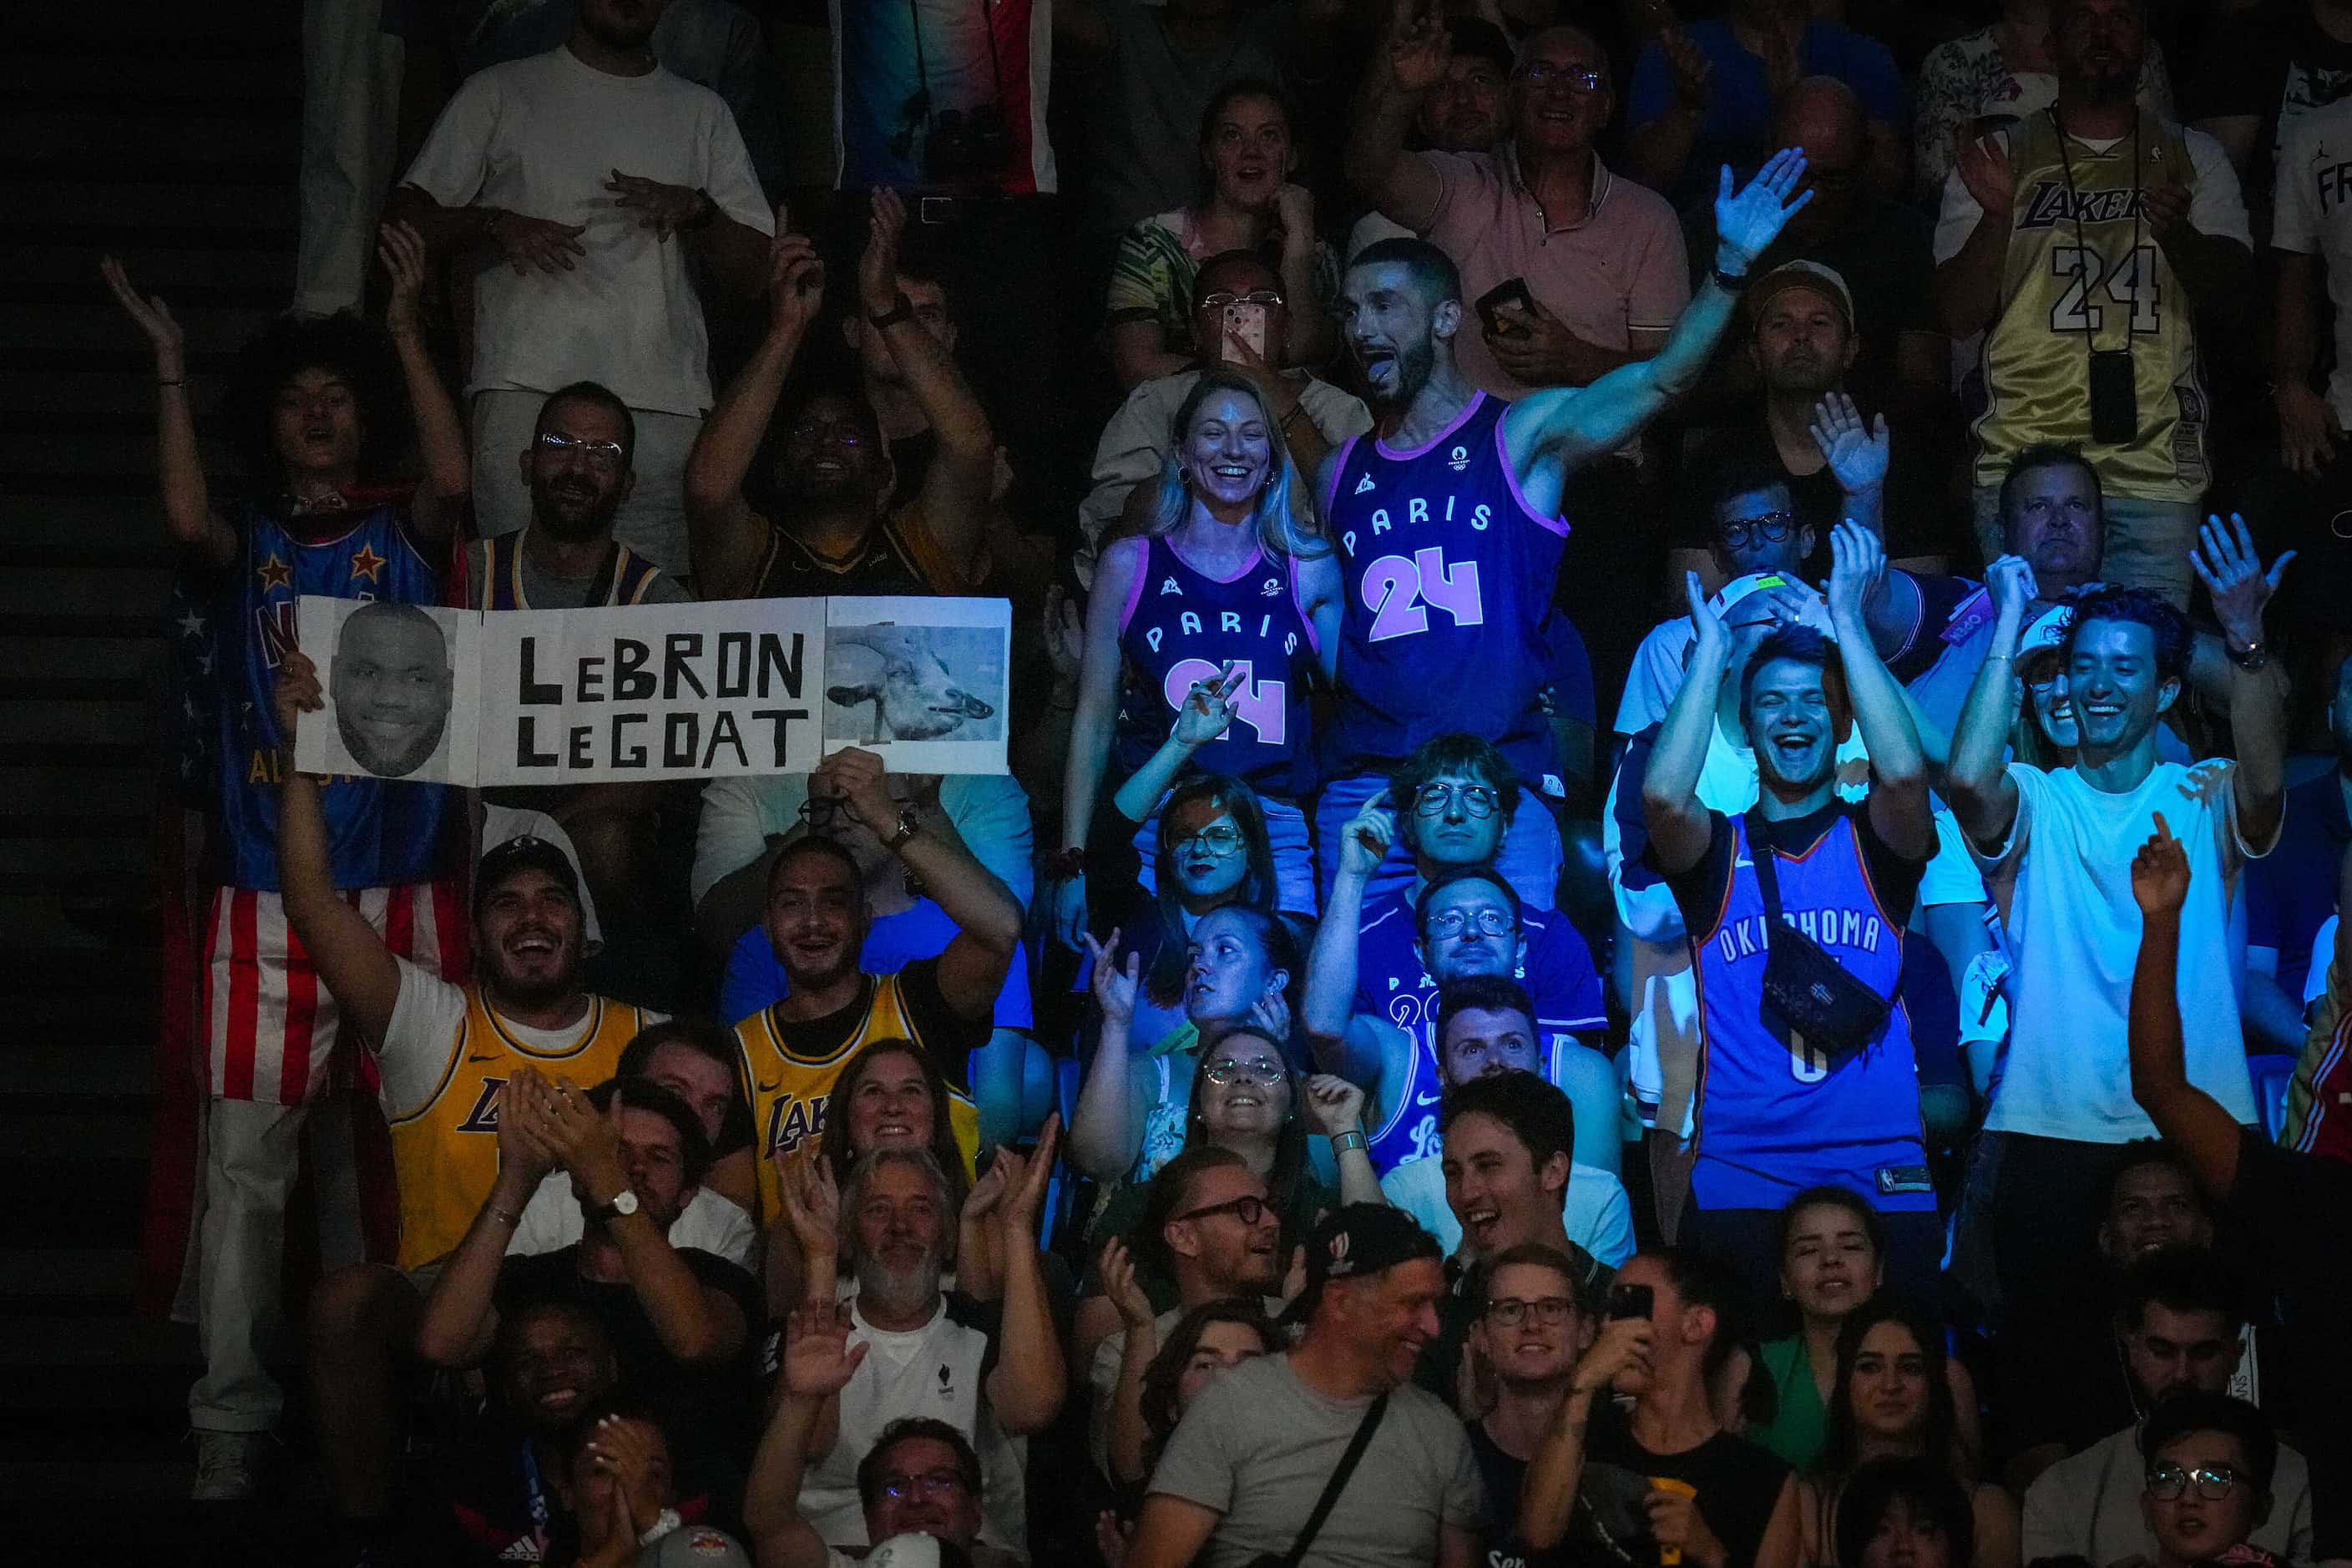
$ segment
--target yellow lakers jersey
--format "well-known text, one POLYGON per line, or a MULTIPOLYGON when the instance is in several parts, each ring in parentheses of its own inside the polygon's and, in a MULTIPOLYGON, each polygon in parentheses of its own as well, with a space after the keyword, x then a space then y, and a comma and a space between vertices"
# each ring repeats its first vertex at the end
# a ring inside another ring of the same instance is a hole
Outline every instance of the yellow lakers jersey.
MULTIPOLYGON (((814 1146, 824 1129, 833 1087, 850 1060, 871 1043, 904 1039, 929 1052, 901 993, 898 974, 878 975, 866 1016, 837 1047, 820 1056, 794 1049, 772 1007, 749 1016, 736 1026, 756 1135, 755 1154, 762 1216, 781 1213, 774 1159, 780 1154, 789 1158, 814 1146)), ((978 1110, 970 1094, 950 1086, 949 1117, 970 1177, 978 1150, 978 1110)))
POLYGON ((2025 118, 2009 132, 2014 191, 1999 317, 1985 335, 1982 354, 1990 405, 1977 423, 1976 484, 1999 484, 2009 458, 2032 443, 2078 443, 2097 468, 2106 493, 2149 500, 2194 501, 2210 483, 2205 446, 2209 415, 2196 362, 2191 305, 2138 206, 2142 187, 2194 178, 2180 130, 2143 111, 2137 132, 2103 151, 2072 136, 2062 145, 2054 120, 2046 112, 2025 118), (2123 447, 2094 443, 2088 390, 2088 354, 2127 350, 2131 353, 2138 438, 2123 447))
POLYGON ((542 1051, 521 1042, 487 1003, 478 984, 466 986, 467 1016, 454 1040, 436 1090, 422 1108, 391 1123, 390 1135, 402 1216, 399 1266, 411 1269, 454 1250, 495 1184, 499 1165, 497 1132, 500 1091, 516 1068, 528 1064, 587 1089, 615 1075, 623 1047, 653 1018, 635 1006, 595 995, 572 1045, 556 1052, 542 1051))

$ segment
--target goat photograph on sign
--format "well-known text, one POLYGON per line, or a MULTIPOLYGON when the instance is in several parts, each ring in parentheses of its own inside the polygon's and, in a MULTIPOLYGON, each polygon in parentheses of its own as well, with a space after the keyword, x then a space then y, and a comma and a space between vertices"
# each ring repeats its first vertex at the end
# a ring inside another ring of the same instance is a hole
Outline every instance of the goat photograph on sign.
POLYGON ((1006 771, 1006 721, 1010 651, 1010 604, 1003 600, 864 597, 830 599, 825 643, 823 748, 827 754, 852 746, 873 751, 895 772, 998 774, 1006 771))

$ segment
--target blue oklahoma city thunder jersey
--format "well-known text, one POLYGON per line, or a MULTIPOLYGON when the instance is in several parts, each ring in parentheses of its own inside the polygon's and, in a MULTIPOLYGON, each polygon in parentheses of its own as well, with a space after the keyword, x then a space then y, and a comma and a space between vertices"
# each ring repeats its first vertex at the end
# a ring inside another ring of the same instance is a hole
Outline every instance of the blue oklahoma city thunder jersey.
MULTIPOLYGON (((1391 1021, 1414 1039, 1418 1047, 1411 1089, 1378 1109, 1381 1122, 1368 1137, 1368 1153, 1378 1173, 1439 1152, 1436 1106, 1443 1081, 1434 1038, 1439 994, 1415 947, 1412 900, 1399 893, 1368 903, 1360 932, 1358 985, 1352 1011, 1391 1021)), ((1526 946, 1516 976, 1533 1000, 1546 1078, 1559 1082, 1561 1051, 1577 1047, 1576 1034, 1605 1028, 1605 1008, 1599 980, 1582 939, 1563 915, 1528 910, 1522 915, 1526 946)))
POLYGON ((1503 446, 1503 420, 1510 405, 1479 393, 1447 430, 1423 447, 1397 452, 1374 437, 1354 437, 1342 450, 1324 507, 1328 530, 1340 553, 1346 594, 1339 665, 1339 712, 1323 750, 1331 778, 1386 768, 1437 734, 1464 731, 1494 741, 1525 778, 1534 782, 1557 770, 1538 696, 1548 679, 1550 650, 1544 628, 1568 525, 1538 514, 1523 500, 1503 446))
POLYGON ((1310 788, 1307 694, 1318 665, 1315 633, 1299 603, 1296 563, 1258 553, 1231 579, 1212 578, 1187 563, 1165 537, 1153 537, 1122 612, 1119 639, 1125 674, 1116 735, 1116 760, 1127 773, 1141 766, 1164 742, 1192 682, 1213 680, 1229 660, 1244 668, 1244 679, 1234 700, 1237 716, 1226 734, 1193 753, 1196 770, 1240 776, 1263 793, 1293 798, 1310 788))
MULTIPOLYGON (((217 587, 208 626, 177 623, 177 636, 213 639, 220 832, 214 871, 225 885, 266 890, 278 889, 277 752, 281 739, 271 702, 283 652, 295 641, 298 599, 306 595, 427 605, 438 603, 439 575, 402 527, 403 506, 372 494, 348 510, 302 519, 316 533, 299 532, 277 510, 250 505, 244 515, 240 550, 217 587)), ((431 879, 441 868, 445 825, 455 819, 446 786, 406 781, 336 777, 321 791, 335 886, 345 889, 409 884, 431 879)))
MULTIPOLYGON (((1917 1078, 1906 1013, 1898 999, 1878 1037, 1832 1070, 1824 1057, 1764 1014, 1761 983, 1768 954, 1767 920, 1744 814, 1731 818, 1732 868, 1718 919, 1689 923, 1700 1001, 1701 1053, 1693 1193, 1703 1208, 1780 1208, 1798 1191, 1815 1184, 1840 1184, 1861 1193, 1883 1210, 1932 1210, 1936 1196, 1926 1182, 1917 1078)), ((1817 942, 1850 973, 1884 996, 1896 996, 1902 964, 1904 923, 1883 910, 1865 867, 1852 806, 1843 809, 1815 846, 1802 857, 1782 856, 1776 867, 1784 919, 1817 942)))

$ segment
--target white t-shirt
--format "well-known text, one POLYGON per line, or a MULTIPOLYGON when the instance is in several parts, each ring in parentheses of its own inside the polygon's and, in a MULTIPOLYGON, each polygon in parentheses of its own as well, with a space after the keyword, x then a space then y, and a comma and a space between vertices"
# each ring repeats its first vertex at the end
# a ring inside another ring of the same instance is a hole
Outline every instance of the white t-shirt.
MULTIPOLYGON (((1563 1224, 1568 1237, 1605 1266, 1615 1268, 1635 1251, 1635 1243, 1629 1198, 1619 1178, 1605 1170, 1572 1163, 1563 1204, 1563 1224)), ((1392 1205, 1406 1212, 1436 1238, 1449 1258, 1460 1248, 1461 1228, 1445 1198, 1442 1158, 1428 1158, 1406 1163, 1391 1170, 1381 1181, 1381 1193, 1392 1205)))
POLYGON ((641 77, 621 77, 596 70, 561 46, 547 53, 484 68, 460 84, 404 179, 446 207, 481 205, 584 227, 571 269, 551 274, 490 261, 477 273, 476 353, 467 389, 551 390, 583 378, 604 384, 633 407, 698 417, 711 403, 704 314, 688 277, 685 237, 661 241, 604 186, 613 171, 704 191, 725 216, 765 234, 773 221, 731 113, 718 94, 658 68, 641 77))
MULTIPOLYGON (((2252 248, 2249 223, 2237 175, 2219 141, 2204 132, 2184 126, 2181 132, 2192 171, 2189 226, 2204 235, 2232 238, 2252 248)), ((1983 211, 1964 184, 1956 166, 1945 180, 1942 203, 1934 238, 1934 258, 1938 264, 1949 259, 1965 246, 1983 211)), ((2082 144, 2103 153, 2126 138, 2077 138, 2082 144)), ((2009 143, 2009 132, 2000 130, 1992 134, 2005 151, 2009 143)))
MULTIPOLYGON (((751 1272, 758 1272, 753 1258, 758 1234, 747 1212, 739 1205, 706 1186, 698 1189, 667 1233, 673 1248, 694 1248, 724 1258, 751 1272)), ((525 1256, 561 1250, 583 1238, 584 1220, 568 1173, 559 1169, 545 1177, 523 1210, 507 1248, 508 1256, 525 1256)))
POLYGON ((2341 100, 2305 111, 2284 127, 2275 163, 2274 211, 2271 245, 2283 251, 2320 256, 2335 312, 2336 363, 2327 384, 2327 400, 2339 419, 2352 426, 2352 216, 2347 216, 2346 197, 2352 193, 2352 177, 2345 168, 2352 160, 2352 100, 2341 100))
POLYGON ((2178 987, 2188 1077, 2243 1124, 2257 1121, 2237 1002, 2244 921, 2232 920, 2244 864, 2272 847, 2245 843, 2235 823, 2233 763, 2216 759, 2191 767, 2159 762, 2138 788, 2123 795, 2099 793, 2073 767, 2048 773, 2014 763, 2008 771, 2020 794, 2016 821, 2004 845, 1970 845, 2003 919, 2015 967, 2009 983, 2012 1021, 2000 1083, 1985 1121, 1987 1130, 2107 1144, 2155 1136, 2154 1125, 2131 1098, 2127 1047, 2127 1001, 2144 926, 2130 888, 2130 867, 2160 811, 2188 855, 2192 874, 2182 915, 2178 987))

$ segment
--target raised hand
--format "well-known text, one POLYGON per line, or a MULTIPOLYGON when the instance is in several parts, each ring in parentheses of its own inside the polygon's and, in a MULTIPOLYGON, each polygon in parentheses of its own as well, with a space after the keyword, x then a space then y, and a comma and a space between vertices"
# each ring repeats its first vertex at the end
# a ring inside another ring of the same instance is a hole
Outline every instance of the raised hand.
POLYGON ((2039 596, 2038 586, 2031 564, 2021 557, 2011 554, 2000 556, 1987 568, 1986 582, 1994 602, 1997 616, 2021 625, 2032 603, 2039 596))
POLYGON ((771 332, 801 338, 823 310, 826 270, 811 237, 790 230, 788 206, 780 203, 776 210, 774 233, 770 242, 769 298, 771 332))
POLYGON ((273 689, 272 709, 283 744, 290 755, 300 713, 321 711, 325 706, 323 688, 315 663, 297 648, 289 647, 282 653, 278 679, 273 689))
POLYGON ((2156 832, 2136 853, 2130 870, 2132 892, 2145 917, 2177 914, 2184 905, 2191 872, 2184 847, 2173 837, 2162 812, 2154 815, 2156 832))
POLYGON ((1106 1297, 1112 1301, 1128 1330, 1131 1332, 1152 1324, 1157 1315, 1149 1298, 1137 1281, 1135 1266, 1126 1245, 1116 1236, 1108 1241, 1098 1256, 1097 1273, 1106 1297))
POLYGON ((1679 103, 1690 110, 1705 110, 1712 98, 1712 63, 1703 50, 1679 26, 1669 26, 1659 32, 1658 38, 1679 103))
POLYGON ((966 1197, 959 1219, 967 1225, 993 1214, 1004 1196, 1010 1168, 1001 1157, 991 1161, 987 1169, 980 1174, 966 1197))
POLYGON ((161 295, 142 295, 134 286, 121 260, 109 255, 100 259, 100 274, 125 312, 148 338, 156 356, 158 376, 166 379, 184 378, 184 332, 161 295))
POLYGON ((1131 1024, 1140 989, 1140 952, 1129 952, 1123 969, 1118 962, 1121 931, 1115 927, 1106 942, 1097 942, 1088 931, 1080 933, 1093 963, 1090 979, 1091 990, 1106 1022, 1124 1027, 1131 1024))
POLYGON ((1601 1326, 1593 1344, 1578 1358, 1571 1383, 1571 1393, 1606 1393, 1622 1372, 1631 1369, 1651 1372, 1656 1328, 1650 1318, 1613 1318, 1601 1326))
POLYGON ((1501 305, 1496 312, 1512 330, 1507 333, 1483 332, 1483 340, 1499 365, 1517 381, 1538 386, 1587 384, 1608 368, 1596 358, 1600 352, 1563 321, 1538 302, 1531 308, 1513 302, 1501 305))
POLYGON ((786 1393, 805 1399, 822 1399, 839 1393, 852 1378, 870 1348, 867 1343, 848 1344, 852 1323, 848 1304, 806 1305, 791 1312, 787 1321, 781 1373, 786 1393))
POLYGON ((1286 1000, 1280 991, 1268 991, 1253 1005, 1244 1020, 1246 1026, 1263 1035, 1278 1047, 1290 1040, 1292 1024, 1291 1012, 1286 1000))
POLYGON ((601 1418, 587 1444, 587 1456, 593 1466, 615 1478, 615 1494, 625 1498, 635 1535, 654 1528, 664 1508, 662 1479, 657 1468, 656 1434, 646 1422, 631 1417, 609 1415, 601 1418))
POLYGON ((815 1145, 795 1157, 787 1157, 781 1149, 771 1155, 776 1168, 782 1216, 806 1259, 837 1258, 840 1247, 841 1198, 831 1164, 815 1145))
POLYGON ((1720 616, 1714 610, 1696 572, 1685 572, 1686 607, 1696 633, 1688 666, 1691 670, 1706 670, 1719 674, 1728 667, 1732 647, 1732 637, 1720 616))
POLYGON ((1306 186, 1286 181, 1276 192, 1275 205, 1282 230, 1284 248, 1294 253, 1304 253, 1313 250, 1316 237, 1313 196, 1306 186))
POLYGON ((1726 272, 1745 273, 1779 236, 1789 218, 1812 199, 1811 190, 1797 194, 1806 169, 1806 157, 1801 149, 1788 147, 1775 153, 1748 184, 1735 193, 1729 166, 1721 168, 1715 210, 1718 240, 1717 261, 1726 272))
POLYGON ((859 261, 858 280, 861 305, 870 314, 886 314, 895 308, 898 296, 898 259, 902 233, 908 217, 905 202, 893 188, 877 186, 870 195, 868 236, 859 261))
POLYGON ((871 752, 850 746, 824 758, 809 776, 808 789, 811 799, 831 799, 856 822, 880 839, 893 833, 901 806, 887 788, 888 769, 881 757, 871 752))
POLYGON ((426 249, 422 235, 405 221, 380 225, 377 255, 390 279, 391 289, 386 307, 385 324, 387 332, 395 337, 419 331, 418 305, 426 274, 426 249))
POLYGON ((574 270, 574 256, 585 256, 578 237, 584 233, 584 226, 568 225, 499 209, 489 218, 487 236, 518 276, 524 276, 534 268, 547 274, 574 270))
POLYGON ((1393 0, 1388 32, 1388 56, 1391 75, 1397 86, 1407 93, 1421 93, 1444 81, 1452 60, 1451 36, 1439 6, 1427 0, 1393 0))
POLYGON ((2210 515, 2200 528, 2200 544, 2190 553, 2191 566, 2209 589, 2213 608, 2227 638, 2240 647, 2257 647, 2263 638, 2264 609, 2277 588, 2284 569, 2297 552, 2284 551, 2265 573, 2242 515, 2232 512, 2226 526, 2219 517, 2210 515))
POLYGON ((1874 533, 1849 519, 1841 521, 1832 531, 1832 570, 1826 595, 1832 625, 1841 633, 1841 640, 1858 635, 1868 637, 1864 620, 1864 606, 1882 579, 1887 564, 1884 548, 1874 533))
POLYGON ((595 1204, 610 1203, 628 1184, 623 1162, 617 1128, 612 1117, 597 1110, 586 1093, 565 1079, 559 1079, 555 1092, 545 1100, 541 1115, 532 1117, 532 1129, 595 1204))
POLYGON ((2336 458, 2337 443, 2347 435, 2328 399, 2298 380, 2285 380, 2274 388, 2274 401, 2281 425, 2281 460, 2288 470, 2314 479, 2336 458))
POLYGON ((1059 1139, 1060 1119, 1058 1111, 1048 1114, 1033 1152, 1025 1157, 1008 1148, 999 1150, 998 1163, 1011 1162, 1005 1179, 1005 1195, 998 1216, 1007 1245, 1034 1247, 1044 1197, 1052 1174, 1059 1139))
POLYGON ((540 1103, 554 1090, 537 1068, 527 1064, 517 1068, 499 1092, 497 1142, 500 1171, 514 1170, 526 1178, 533 1188, 560 1163, 558 1157, 538 1131, 544 1116, 540 1103))
POLYGON ((666 241, 677 232, 703 222, 716 213, 716 203, 703 191, 612 171, 603 188, 615 194, 615 205, 637 214, 640 226, 652 230, 659 241, 666 241))
POLYGON ((1996 137, 1985 136, 1962 140, 1957 147, 1955 166, 1965 188, 1988 217, 2006 217, 2012 209, 2014 199, 2014 175, 2006 148, 1996 137))
POLYGON ((1076 602, 1057 583, 1048 587, 1045 601, 1043 632, 1045 648, 1057 686, 1074 689, 1078 679, 1083 652, 1084 632, 1083 616, 1076 602))
POLYGON ((1247 679, 1247 671, 1238 671, 1235 662, 1229 660, 1211 681, 1192 681, 1186 701, 1178 710, 1171 731, 1171 738, 1180 745, 1195 750, 1214 741, 1227 732, 1237 712, 1232 700, 1247 679))
POLYGON ((1343 827, 1339 874, 1369 879, 1385 859, 1397 833, 1395 814, 1389 805, 1389 792, 1384 786, 1367 801, 1343 827))
POLYGON ((1330 1073, 1309 1076, 1306 1083, 1307 1111, 1313 1130, 1330 1139, 1360 1129, 1365 1096, 1362 1089, 1349 1080, 1330 1073))
POLYGON ((1891 434, 1883 412, 1876 417, 1874 428, 1864 421, 1852 397, 1841 391, 1831 391, 1817 404, 1809 430, 1846 496, 1854 496, 1883 487, 1888 472, 1891 455, 1891 434))

